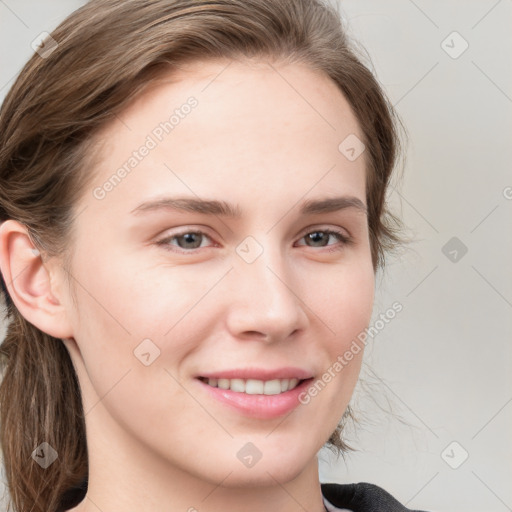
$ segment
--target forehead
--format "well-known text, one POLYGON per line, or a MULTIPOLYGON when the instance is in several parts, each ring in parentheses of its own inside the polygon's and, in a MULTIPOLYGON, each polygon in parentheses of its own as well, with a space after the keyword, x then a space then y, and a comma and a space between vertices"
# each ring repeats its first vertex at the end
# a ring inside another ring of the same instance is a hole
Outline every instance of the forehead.
POLYGON ((225 195, 233 193, 234 178, 240 184, 239 191, 263 192, 268 188, 279 186, 282 200, 289 192, 290 200, 301 191, 304 195, 309 187, 324 190, 340 185, 353 195, 364 190, 365 156, 351 161, 342 151, 345 140, 355 137, 359 140, 363 138, 359 125, 346 99, 330 78, 304 64, 280 64, 275 62, 252 60, 244 61, 211 60, 189 63, 167 75, 163 75, 102 131, 100 139, 102 144, 101 159, 94 185, 101 186, 111 181, 105 201, 112 206, 119 201, 132 202, 166 188, 206 196, 213 190, 225 195))

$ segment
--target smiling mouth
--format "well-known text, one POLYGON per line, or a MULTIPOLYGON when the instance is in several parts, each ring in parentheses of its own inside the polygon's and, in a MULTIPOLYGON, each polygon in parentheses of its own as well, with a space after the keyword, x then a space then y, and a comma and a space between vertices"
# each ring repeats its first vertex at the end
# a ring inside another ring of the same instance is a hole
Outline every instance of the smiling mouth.
POLYGON ((295 388, 305 380, 295 378, 266 380, 266 381, 254 379, 240 379, 236 378, 232 379, 199 377, 200 380, 212 387, 228 390, 239 393, 243 393, 251 395, 276 395, 284 393, 295 388))

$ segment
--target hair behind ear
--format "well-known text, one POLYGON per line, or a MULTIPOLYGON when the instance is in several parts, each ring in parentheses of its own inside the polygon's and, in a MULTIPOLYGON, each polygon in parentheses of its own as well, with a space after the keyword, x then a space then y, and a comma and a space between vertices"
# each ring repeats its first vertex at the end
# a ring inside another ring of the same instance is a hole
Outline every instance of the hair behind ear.
POLYGON ((7 482, 16 482, 15 486, 8 489, 15 511, 47 512, 58 510, 64 490, 81 483, 88 473, 85 427, 79 383, 69 354, 62 341, 44 333, 27 322, 16 310, 11 309, 12 320, 8 328, 6 338, 0 346, 0 367, 3 376, 0 385, 0 443, 2 447, 7 482), (41 443, 48 443, 58 456, 50 463, 55 453, 41 443))

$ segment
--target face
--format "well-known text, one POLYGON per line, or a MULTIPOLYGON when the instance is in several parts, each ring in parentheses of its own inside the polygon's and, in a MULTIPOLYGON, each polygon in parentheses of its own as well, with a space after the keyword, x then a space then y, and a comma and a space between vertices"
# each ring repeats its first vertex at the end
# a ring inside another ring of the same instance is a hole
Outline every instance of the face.
POLYGON ((305 469, 332 433, 347 406, 359 373, 362 351, 338 366, 355 337, 369 324, 373 300, 374 280, 365 207, 365 155, 348 160, 338 147, 349 134, 363 137, 347 102, 330 79, 300 64, 283 65, 255 62, 210 61, 190 64, 148 90, 102 132, 101 162, 95 170, 93 183, 77 205, 68 278, 71 292, 63 298, 74 336, 65 341, 78 373, 83 395, 91 454, 106 439, 118 448, 146 453, 144 460, 172 467, 212 483, 230 477, 226 485, 289 480, 305 469))

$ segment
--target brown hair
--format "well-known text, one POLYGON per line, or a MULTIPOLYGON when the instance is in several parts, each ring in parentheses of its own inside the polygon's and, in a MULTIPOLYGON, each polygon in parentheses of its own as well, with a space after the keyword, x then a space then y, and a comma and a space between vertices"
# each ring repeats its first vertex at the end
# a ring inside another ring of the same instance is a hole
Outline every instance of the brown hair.
MULTIPOLYGON (((398 241, 398 223, 386 210, 386 190, 399 152, 396 115, 375 78, 348 42, 337 11, 320 0, 92 0, 61 23, 50 35, 59 44, 48 56, 32 55, 3 102, 0 113, 0 222, 11 218, 25 224, 34 243, 46 257, 65 254, 70 246, 74 206, 92 177, 94 135, 160 74, 181 63, 206 58, 229 58, 265 57, 304 63, 329 76, 338 86, 350 104, 360 124, 366 146, 368 223, 374 270, 382 266, 384 253, 398 241)), ((27 322, 15 307, 2 280, 10 325, 0 350, 3 378, 0 388, 0 435, 9 492, 16 511, 45 512, 75 506, 83 497, 85 489, 73 493, 69 502, 65 496, 88 477, 88 467, 84 415, 79 384, 70 356, 62 341, 46 334, 27 322), (35 448, 45 441, 58 452, 58 461, 43 470, 31 456, 35 448)), ((342 452, 348 448, 341 438, 342 421, 327 443, 342 452)))

